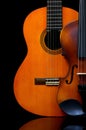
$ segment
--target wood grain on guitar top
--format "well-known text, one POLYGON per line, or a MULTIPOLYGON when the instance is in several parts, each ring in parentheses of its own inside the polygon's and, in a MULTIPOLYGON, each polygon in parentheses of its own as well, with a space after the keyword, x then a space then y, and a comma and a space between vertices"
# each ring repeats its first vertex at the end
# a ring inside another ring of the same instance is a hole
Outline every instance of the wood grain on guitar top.
MULTIPOLYGON (((38 78, 58 78, 59 80, 67 75, 69 67, 67 66, 69 66, 66 59, 63 57, 61 53, 57 54, 51 54, 47 52, 42 48, 41 43, 43 40, 44 42, 44 37, 42 40, 40 37, 44 30, 46 30, 46 7, 44 7, 35 10, 29 14, 26 18, 24 22, 23 28, 23 32, 27 47, 27 50, 28 48, 27 54, 24 60, 17 71, 17 72, 14 79, 14 94, 17 101, 20 105, 22 107, 26 110, 32 113, 45 116, 63 116, 65 115, 62 111, 57 103, 56 95, 57 95, 58 90, 58 86, 37 85, 35 83, 35 79, 38 78)), ((78 12, 77 12, 74 10, 69 8, 63 7, 63 27, 69 23, 78 19, 78 12)))

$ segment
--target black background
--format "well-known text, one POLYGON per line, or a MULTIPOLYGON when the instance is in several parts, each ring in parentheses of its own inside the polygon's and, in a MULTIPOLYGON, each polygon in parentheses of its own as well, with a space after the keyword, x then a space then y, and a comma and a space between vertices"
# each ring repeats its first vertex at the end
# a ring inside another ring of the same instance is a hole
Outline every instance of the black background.
MULTIPOLYGON (((15 98, 13 91, 13 82, 16 72, 20 65, 23 61, 26 55, 27 50, 25 41, 23 35, 22 29, 24 20, 29 13, 38 8, 46 6, 46 0, 15 0, 9 7, 8 5, 9 10, 8 8, 9 11, 6 10, 4 14, 4 28, 3 32, 4 38, 2 39, 1 48, 1 65, 0 69, 1 69, 0 75, 1 83, 1 104, 1 115, 2 113, 1 121, 3 121, 3 130, 5 125, 7 129, 12 130, 17 130, 25 123, 29 121, 40 117, 40 116, 30 113, 26 111, 21 107, 19 105, 16 101, 15 98)), ((65 6, 73 9, 77 11, 78 11, 79 3, 79 1, 77 0, 63 0, 63 6, 65 6)))

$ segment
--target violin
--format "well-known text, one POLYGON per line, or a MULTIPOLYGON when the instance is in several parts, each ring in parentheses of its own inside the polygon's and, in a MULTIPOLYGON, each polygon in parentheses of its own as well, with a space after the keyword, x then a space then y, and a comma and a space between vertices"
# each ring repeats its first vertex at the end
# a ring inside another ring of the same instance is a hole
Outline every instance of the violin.
POLYGON ((80 0, 79 7, 79 18, 78 20, 71 23, 64 27, 62 31, 61 32, 61 38, 60 36, 61 44, 63 49, 63 53, 66 60, 68 61, 69 65, 69 71, 64 79, 63 78, 59 88, 58 93, 57 99, 59 104, 63 111, 64 111, 68 114, 73 115, 83 115, 84 113, 82 106, 83 106, 83 102, 82 95, 81 97, 80 91, 84 92, 86 95, 86 12, 86 1, 84 0, 80 0), (69 109, 71 110, 68 110, 69 109))

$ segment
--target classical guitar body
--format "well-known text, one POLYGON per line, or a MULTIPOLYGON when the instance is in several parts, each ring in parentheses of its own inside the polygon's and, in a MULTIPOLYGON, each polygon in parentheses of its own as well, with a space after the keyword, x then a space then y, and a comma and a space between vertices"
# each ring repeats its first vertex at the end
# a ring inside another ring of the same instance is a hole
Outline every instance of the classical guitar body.
MULTIPOLYGON (((46 21, 47 23, 46 16, 47 9, 48 8, 44 7, 33 11, 27 16, 24 22, 23 29, 24 37, 26 42, 27 48, 27 54, 24 60, 20 66, 16 74, 14 81, 14 94, 17 101, 20 105, 23 108, 27 111, 31 112, 32 113, 44 116, 63 116, 65 115, 60 108, 57 102, 56 96, 58 91, 58 87, 60 83, 60 78, 61 78, 65 77, 68 71, 69 67, 67 61, 62 55, 62 53, 61 48, 57 49, 58 50, 53 50, 47 47, 45 43, 46 29, 46 21)), ((63 27, 67 24, 73 21, 78 19, 78 14, 75 10, 64 7, 63 8, 63 27)))

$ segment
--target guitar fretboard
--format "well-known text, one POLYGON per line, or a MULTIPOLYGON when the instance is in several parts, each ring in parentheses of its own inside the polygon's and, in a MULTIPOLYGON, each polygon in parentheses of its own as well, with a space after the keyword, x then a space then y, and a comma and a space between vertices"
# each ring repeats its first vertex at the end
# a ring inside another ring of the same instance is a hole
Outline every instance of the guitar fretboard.
POLYGON ((47 0, 47 28, 48 32, 50 30, 61 30, 62 28, 62 0, 47 0))

